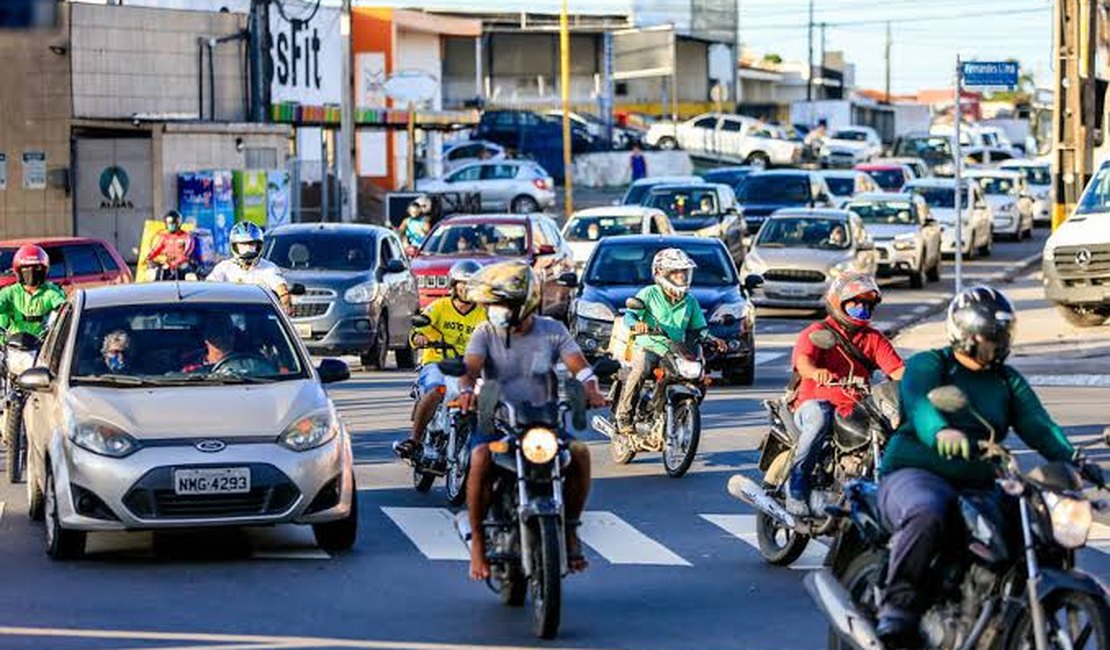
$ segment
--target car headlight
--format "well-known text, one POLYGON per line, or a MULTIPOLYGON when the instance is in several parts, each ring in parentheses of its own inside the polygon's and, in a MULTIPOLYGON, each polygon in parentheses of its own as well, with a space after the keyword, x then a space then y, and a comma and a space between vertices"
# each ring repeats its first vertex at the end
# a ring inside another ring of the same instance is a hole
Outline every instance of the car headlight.
POLYGON ((934 169, 935 174, 939 176, 948 176, 954 174, 954 165, 951 163, 944 163, 937 165, 934 169))
POLYGON ((293 422, 281 435, 278 440, 279 444, 294 451, 306 451, 326 444, 337 436, 340 428, 338 419, 330 409, 325 409, 307 415, 293 422))
POLYGON ((346 290, 344 294, 344 300, 353 304, 363 304, 375 301, 378 296, 379 288, 378 282, 372 282, 361 283, 353 286, 346 290))
POLYGON ((533 464, 545 464, 551 461, 556 455, 558 451, 558 439, 552 430, 544 428, 532 428, 527 431, 521 440, 521 451, 525 458, 533 464))
POLYGON ((75 423, 70 430, 69 438, 75 445, 93 453, 114 458, 126 457, 138 449, 140 445, 132 436, 118 428, 104 422, 89 421, 75 423))
POLYGON ((716 324, 723 323, 729 317, 737 321, 743 321, 745 316, 745 303, 727 303, 721 305, 715 309, 709 319, 709 323, 716 324))
POLYGON ((1046 246, 1043 251, 1042 255, 1043 261, 1051 262, 1054 261, 1055 253, 1055 249, 1051 247, 1046 246))
POLYGON ((681 378, 689 380, 695 380, 700 378, 702 374, 702 362, 695 360, 691 360, 675 357, 674 362, 675 370, 681 378))
POLYGON ((899 237, 895 239, 893 245, 896 250, 903 251, 907 251, 915 248, 916 243, 912 235, 907 237, 899 237))
POLYGON ((742 265, 743 269, 743 275, 749 275, 751 274, 762 275, 767 271, 767 266, 761 258, 753 252, 749 252, 746 256, 742 265))
POLYGON ((578 316, 585 318, 610 322, 615 321, 615 315, 610 307, 603 303, 588 301, 578 301, 576 309, 578 316))
POLYGON ((1075 549, 1085 544, 1092 524, 1093 514, 1090 502, 1082 499, 1076 499, 1049 492, 1043 492, 1046 507, 1049 510, 1053 536, 1057 543, 1068 549, 1075 549))

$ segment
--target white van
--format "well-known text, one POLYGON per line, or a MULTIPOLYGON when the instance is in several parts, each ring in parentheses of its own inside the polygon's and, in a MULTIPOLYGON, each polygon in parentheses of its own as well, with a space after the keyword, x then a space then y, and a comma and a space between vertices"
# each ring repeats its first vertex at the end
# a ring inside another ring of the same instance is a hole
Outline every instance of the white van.
POLYGON ((1091 327, 1101 325, 1110 315, 1110 160, 1102 163, 1086 187, 1070 217, 1054 231, 1045 244, 1042 266, 1047 300, 1056 304, 1067 321, 1076 327, 1091 327))

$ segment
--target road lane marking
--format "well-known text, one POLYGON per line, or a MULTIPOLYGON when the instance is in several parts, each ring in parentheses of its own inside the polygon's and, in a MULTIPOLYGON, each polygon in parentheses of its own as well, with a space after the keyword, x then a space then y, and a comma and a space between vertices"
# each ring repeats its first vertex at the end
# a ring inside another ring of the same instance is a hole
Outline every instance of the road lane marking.
POLYGON ((1088 536, 1087 547, 1099 551, 1103 553, 1110 554, 1110 525, 1093 522, 1088 536))
POLYGON ((1102 374, 1064 374, 1060 375, 1026 375, 1026 379, 1031 386, 1039 387, 1110 387, 1110 375, 1102 374))
POLYGON ((755 365, 763 365, 774 361, 786 356, 786 352, 757 351, 755 357, 755 365))
POLYGON ((638 530, 630 524, 611 512, 605 511, 591 511, 583 513, 578 532, 580 539, 612 564, 660 565, 667 566, 691 566, 689 562, 638 530))
POLYGON ((923 304, 915 307, 912 311, 916 314, 922 314, 930 310, 932 306, 928 304, 923 304))
POLYGON ((417 548, 423 554, 430 560, 455 560, 464 561, 469 560, 469 551, 459 536, 455 527, 453 514, 447 508, 407 507, 382 507, 381 509, 402 531, 417 548))
MULTIPOLYGON (((756 529, 756 515, 724 514, 702 514, 699 516, 722 529, 758 551, 759 545, 756 529)), ((796 570, 807 570, 820 568, 827 553, 827 545, 820 541, 811 539, 804 552, 789 568, 796 570)))

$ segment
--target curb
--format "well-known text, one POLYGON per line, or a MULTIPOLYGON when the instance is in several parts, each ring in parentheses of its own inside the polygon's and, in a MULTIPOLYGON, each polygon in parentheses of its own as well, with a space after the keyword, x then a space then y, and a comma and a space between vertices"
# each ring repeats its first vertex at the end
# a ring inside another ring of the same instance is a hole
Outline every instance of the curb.
MULTIPOLYGON (((882 332, 887 338, 894 339, 902 332, 928 320, 945 310, 950 300, 954 297, 954 293, 949 292, 941 299, 927 304, 929 309, 909 319, 896 322, 882 332)), ((1016 260, 1010 268, 995 273, 983 279, 983 283, 996 284, 1009 284, 1035 267, 1042 258, 1042 253, 1038 252, 1023 258, 1016 260)))

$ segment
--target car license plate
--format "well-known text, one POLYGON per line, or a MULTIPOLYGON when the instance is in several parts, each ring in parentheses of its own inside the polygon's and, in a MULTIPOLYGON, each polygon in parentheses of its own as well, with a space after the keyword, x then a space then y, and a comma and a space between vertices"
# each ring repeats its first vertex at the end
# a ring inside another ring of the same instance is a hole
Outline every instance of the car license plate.
POLYGON ((780 293, 787 296, 798 297, 806 295, 808 292, 806 288, 787 285, 776 288, 780 293))
POLYGON ((295 326, 298 335, 302 338, 311 338, 313 333, 311 324, 305 323, 296 323, 295 326))
POLYGON ((236 468, 192 469, 175 470, 173 474, 175 494, 184 495, 225 494, 246 493, 250 491, 250 469, 246 467, 236 468))

